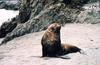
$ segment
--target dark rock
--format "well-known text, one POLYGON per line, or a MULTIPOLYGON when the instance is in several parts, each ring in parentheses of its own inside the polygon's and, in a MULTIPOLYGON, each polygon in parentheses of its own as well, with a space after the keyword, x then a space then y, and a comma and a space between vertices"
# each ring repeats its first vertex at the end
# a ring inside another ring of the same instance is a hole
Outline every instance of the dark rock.
POLYGON ((2 38, 6 36, 9 32, 13 32, 12 31, 17 25, 17 23, 11 22, 5 22, 5 24, 4 22, 0 28, 0 38, 2 38))
MULTIPOLYGON (((13 38, 21 36, 32 32, 36 32, 46 29, 46 27, 50 24, 54 22, 58 22, 62 24, 63 25, 65 25, 65 23, 71 23, 75 21, 77 17, 77 16, 80 12, 80 9, 75 7, 80 6, 81 8, 81 6, 77 4, 80 3, 80 0, 72 0, 69 2, 68 2, 65 0, 20 0, 21 4, 20 5, 19 13, 20 12, 17 18, 16 22, 19 23, 21 23, 17 25, 13 31, 8 34, 7 35, 3 41, 2 40, 2 44, 7 42, 13 39, 13 38), (74 5, 73 6, 72 8, 72 3, 73 4, 76 4, 74 5)), ((82 2, 81 4, 83 4, 82 2)))
POLYGON ((0 3, 0 9, 4 9, 11 10, 18 10, 20 6, 20 4, 19 0, 1 0, 0 3))

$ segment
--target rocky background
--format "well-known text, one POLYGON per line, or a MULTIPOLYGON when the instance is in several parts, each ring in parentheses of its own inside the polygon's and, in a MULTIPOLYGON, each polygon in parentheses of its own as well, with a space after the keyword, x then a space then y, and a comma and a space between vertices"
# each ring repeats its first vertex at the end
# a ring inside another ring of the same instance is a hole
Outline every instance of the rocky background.
POLYGON ((3 8, 10 10, 18 10, 20 5, 20 1, 18 0, 0 0, 0 9, 5 9, 3 8))
POLYGON ((16 1, 20 3, 17 4, 20 4, 18 8, 19 10, 19 15, 14 18, 9 22, 7 22, 3 23, 1 27, 0 28, 0 38, 3 38, 4 36, 4 39, 1 44, 5 44, 7 42, 13 39, 14 38, 30 33, 35 32, 41 31, 46 29, 48 25, 54 22, 58 22, 62 24, 63 25, 65 25, 67 23, 94 23, 92 24, 100 23, 100 5, 99 1, 98 0, 94 1, 96 0, 18 0, 20 1, 16 0, 10 0, 9 3, 12 1, 16 1), (96 3, 96 5, 95 9, 93 9, 94 7, 91 6, 88 8, 92 7, 92 9, 87 9, 84 7, 82 6, 86 6, 84 5, 92 2, 97 2, 99 3, 96 3))

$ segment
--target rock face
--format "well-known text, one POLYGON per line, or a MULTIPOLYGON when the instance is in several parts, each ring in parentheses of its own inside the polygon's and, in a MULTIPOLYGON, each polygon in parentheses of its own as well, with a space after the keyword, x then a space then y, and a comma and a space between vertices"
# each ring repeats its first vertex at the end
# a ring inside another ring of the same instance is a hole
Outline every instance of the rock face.
POLYGON ((84 22, 89 23, 95 24, 100 23, 100 3, 98 2, 95 3, 87 4, 84 6, 82 7, 85 8, 85 9, 86 10, 82 11, 81 12, 77 17, 77 22, 84 23, 84 22))
POLYGON ((17 25, 17 23, 13 22, 14 23, 10 22, 6 22, 4 23, 3 23, 0 29, 0 38, 5 37, 7 33, 12 32, 12 31, 17 25))
POLYGON ((75 21, 77 17, 77 16, 80 12, 83 9, 81 8, 86 2, 87 4, 88 0, 20 0, 21 4, 20 5, 19 13, 20 12, 16 19, 16 21, 18 24, 14 30, 8 34, 6 36, 2 43, 2 44, 7 42, 8 41, 9 41, 14 38, 17 37, 27 34, 27 33, 36 32, 46 29, 47 26, 55 21, 57 21, 63 25, 66 23, 70 23, 75 21))
POLYGON ((18 10, 19 8, 19 4, 20 6, 19 0, 0 0, 0 9, 4 9, 5 7, 5 9, 18 10))

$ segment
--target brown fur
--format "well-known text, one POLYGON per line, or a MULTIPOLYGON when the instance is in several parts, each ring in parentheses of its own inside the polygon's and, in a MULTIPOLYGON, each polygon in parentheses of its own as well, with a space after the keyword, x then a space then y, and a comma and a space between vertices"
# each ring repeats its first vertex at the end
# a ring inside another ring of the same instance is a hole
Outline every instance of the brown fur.
POLYGON ((54 57, 67 54, 69 53, 80 52, 81 49, 75 46, 67 44, 61 44, 60 35, 60 33, 61 25, 57 23, 54 23, 49 26, 48 27, 43 36, 41 41, 42 47, 42 57, 49 56, 50 57, 54 57))
POLYGON ((61 26, 61 25, 57 23, 54 23, 49 26, 48 27, 43 36, 41 41, 42 47, 42 54, 43 58, 44 56, 48 56, 52 57, 56 56, 58 52, 61 48, 60 32, 61 26))
POLYGON ((80 52, 81 52, 81 49, 73 45, 67 44, 61 44, 62 48, 61 52, 60 50, 60 55, 63 55, 71 53, 80 52))

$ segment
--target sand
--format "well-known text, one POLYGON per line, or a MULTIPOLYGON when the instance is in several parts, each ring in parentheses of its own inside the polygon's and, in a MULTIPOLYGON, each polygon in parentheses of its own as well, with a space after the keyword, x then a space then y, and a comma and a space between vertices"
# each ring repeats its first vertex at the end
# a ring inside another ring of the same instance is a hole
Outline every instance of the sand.
POLYGON ((67 55, 61 56, 64 58, 53 58, 47 57, 41 58, 42 53, 41 48, 41 38, 44 32, 45 31, 33 33, 29 34, 16 38, 9 42, 5 45, 0 46, 0 65, 100 65, 100 56, 99 58, 100 52, 100 25, 98 24, 67 24, 61 28, 61 39, 62 43, 66 43, 75 45, 82 49, 83 49, 83 51, 87 54, 73 53, 67 55))

